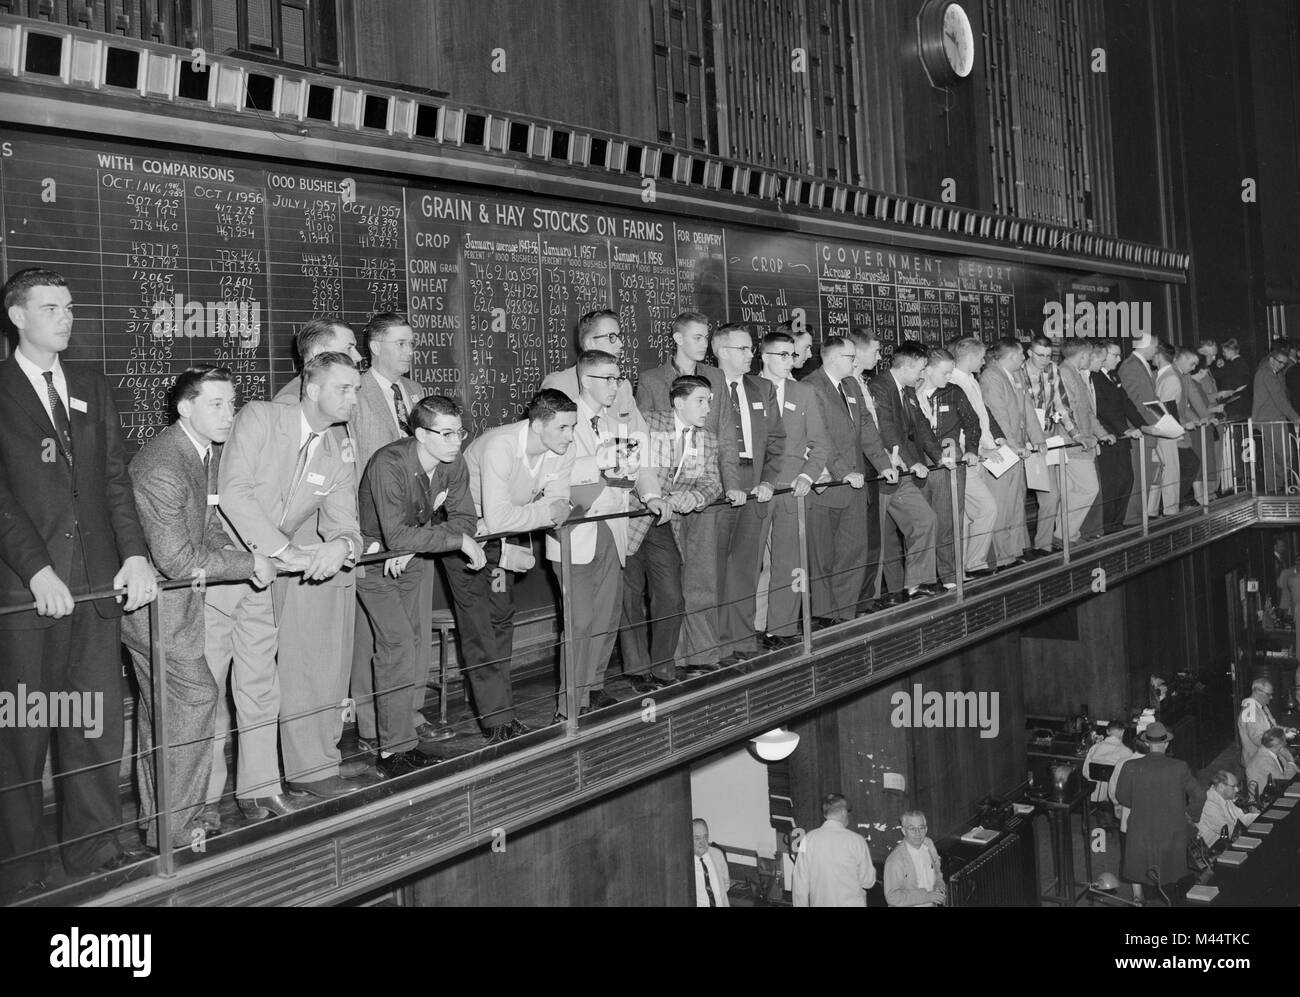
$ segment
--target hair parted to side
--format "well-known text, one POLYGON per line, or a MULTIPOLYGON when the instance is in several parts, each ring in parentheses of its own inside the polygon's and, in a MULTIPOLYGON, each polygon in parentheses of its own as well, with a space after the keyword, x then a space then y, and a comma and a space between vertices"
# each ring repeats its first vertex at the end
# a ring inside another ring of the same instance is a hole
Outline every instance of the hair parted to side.
POLYGON ((196 365, 185 370, 176 379, 169 394, 169 403, 173 409, 182 401, 191 401, 197 398, 201 392, 204 383, 233 383, 233 377, 229 368, 210 365, 196 365))
POLYGON ((39 287, 68 287, 65 278, 58 272, 44 268, 33 267, 20 270, 10 276, 3 286, 3 306, 6 311, 12 307, 25 305, 28 293, 33 289, 39 287))
POLYGON ((577 404, 565 393, 556 389, 543 388, 536 392, 527 405, 526 417, 527 421, 547 425, 560 413, 573 413, 577 411, 577 404))
POLYGON ((687 398, 695 391, 701 388, 711 392, 711 386, 705 378, 695 375, 684 375, 676 378, 672 383, 669 395, 671 402, 687 398))
POLYGON ((585 350, 587 338, 599 321, 606 318, 612 319, 619 324, 618 314, 607 308, 587 312, 580 317, 577 324, 577 340, 579 347, 585 350))
POLYGON ((351 326, 339 318, 331 316, 319 316, 308 320, 299 330, 295 336, 295 347, 299 357, 304 365, 314 356, 324 351, 327 344, 331 343, 336 334, 336 329, 341 328, 355 333, 351 326))
POLYGON ((355 364, 347 354, 334 351, 326 351, 317 354, 305 363, 303 369, 303 379, 304 385, 317 383, 324 378, 333 366, 344 366, 350 369, 355 369, 355 364))
POLYGON ((463 409, 457 402, 446 396, 434 394, 426 396, 414 405, 411 412, 409 422, 413 434, 416 429, 432 429, 435 421, 439 416, 460 417, 463 413, 463 409))

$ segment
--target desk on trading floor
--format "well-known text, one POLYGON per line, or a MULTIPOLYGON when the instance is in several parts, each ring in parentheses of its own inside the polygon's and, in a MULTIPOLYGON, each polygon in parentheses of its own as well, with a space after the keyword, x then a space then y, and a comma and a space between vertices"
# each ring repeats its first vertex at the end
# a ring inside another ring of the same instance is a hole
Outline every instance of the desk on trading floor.
MULTIPOLYGON (((1300 810, 1298 803, 1288 808, 1280 808, 1276 804, 1257 819, 1250 829, 1244 829, 1239 837, 1261 837, 1261 844, 1248 852, 1246 860, 1239 866, 1228 866, 1217 860, 1214 872, 1205 885, 1217 887, 1220 892, 1209 904, 1216 907, 1294 907, 1300 904, 1300 810), (1253 829, 1271 824, 1272 830, 1265 835, 1252 834, 1253 829), (1272 820, 1266 815, 1279 808, 1283 815, 1272 820)), ((1197 901, 1188 901, 1188 906, 1202 906, 1197 901)), ((1300 784, 1296 778, 1290 784, 1300 784)))

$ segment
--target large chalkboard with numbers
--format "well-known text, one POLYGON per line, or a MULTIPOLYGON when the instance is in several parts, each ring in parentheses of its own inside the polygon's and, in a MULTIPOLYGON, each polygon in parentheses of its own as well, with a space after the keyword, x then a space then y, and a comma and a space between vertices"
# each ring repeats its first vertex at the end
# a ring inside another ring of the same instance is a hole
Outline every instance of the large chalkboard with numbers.
POLYGON ((268 397, 294 375, 293 333, 314 315, 341 315, 359 329, 378 310, 408 311, 417 338, 413 375, 423 386, 461 399, 471 433, 514 419, 545 373, 571 364, 577 316, 593 308, 612 307, 623 321, 626 373, 656 365, 672 351, 669 320, 682 309, 750 324, 758 334, 797 316, 822 334, 872 328, 887 351, 906 337, 934 345, 965 334, 990 340, 1040 329, 1043 302, 1073 289, 1081 295, 1159 297, 1126 281, 985 260, 686 219, 652 209, 634 211, 449 184, 353 177, 340 171, 58 136, 15 133, 0 159, 4 272, 38 264, 60 270, 70 281, 78 318, 65 363, 94 365, 108 376, 120 406, 125 433, 133 450, 166 424, 165 392, 175 375, 192 363, 221 363, 235 370, 242 399, 268 397))

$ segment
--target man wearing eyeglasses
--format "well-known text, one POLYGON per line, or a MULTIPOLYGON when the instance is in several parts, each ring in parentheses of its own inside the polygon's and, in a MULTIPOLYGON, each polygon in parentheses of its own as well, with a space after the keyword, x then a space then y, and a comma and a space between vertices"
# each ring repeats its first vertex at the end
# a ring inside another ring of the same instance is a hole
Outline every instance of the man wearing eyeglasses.
POLYGON ((485 645, 491 638, 489 595, 483 568, 487 559, 475 536, 478 518, 471 493, 467 466, 461 452, 464 436, 459 405, 444 396, 431 395, 418 402, 408 418, 414 435, 383 446, 373 457, 364 474, 359 491, 359 512, 364 543, 406 553, 368 571, 357 581, 358 595, 373 630, 376 648, 373 660, 379 755, 376 768, 388 779, 432 765, 434 759, 418 750, 419 743, 412 718, 417 685, 423 685, 421 647, 417 632, 423 614, 420 599, 423 575, 434 567, 416 554, 462 554, 471 571, 461 572, 458 564, 447 564, 447 578, 466 655, 462 670, 474 691, 476 704, 488 727, 515 721, 510 699, 509 662, 486 660, 485 645))
MULTIPOLYGON (((771 383, 777 408, 781 413, 784 441, 774 483, 777 490, 790 488, 793 492, 773 498, 771 516, 771 560, 766 631, 758 635, 759 642, 767 649, 785 647, 798 641, 797 626, 802 600, 802 589, 795 584, 801 569, 798 545, 797 499, 808 495, 826 467, 830 444, 813 388, 792 379, 791 374, 797 354, 794 338, 787 333, 775 332, 764 337, 760 344, 764 379, 771 383)), ((759 570, 763 554, 761 540, 752 553, 755 571, 759 570)), ((754 623, 747 615, 746 622, 754 623)))
POLYGON ((927 822, 924 813, 918 810, 904 811, 900 818, 903 840, 887 857, 884 868, 884 889, 886 902, 889 907, 930 907, 943 906, 946 900, 946 890, 941 869, 941 861, 934 843, 927 835, 927 822))
MULTIPOLYGON (((623 354, 624 340, 617 314, 608 308, 585 313, 579 320, 577 326, 577 340, 580 351, 597 351, 612 356, 617 366, 623 354)), ((622 436, 640 439, 646 431, 644 418, 633 397, 632 385, 625 379, 621 379, 608 409, 609 415, 623 428, 619 431, 622 436)), ((577 364, 563 370, 550 373, 542 380, 541 388, 559 389, 577 403, 582 390, 577 364)))
POLYGON ((1212 784, 1206 793, 1206 799, 1196 826, 1206 845, 1215 845, 1225 828, 1230 838, 1235 834, 1238 822, 1249 826, 1258 814, 1248 814, 1237 805, 1240 788, 1239 781, 1235 775, 1225 769, 1215 771, 1212 784))
MULTIPOLYGON (((749 494, 743 483, 735 433, 735 417, 721 370, 703 362, 710 342, 708 317, 698 312, 682 312, 670 323, 676 350, 670 362, 640 374, 635 400, 641 412, 671 413, 670 387, 679 376, 699 376, 710 384, 710 407, 703 427, 717 442, 718 470, 725 495, 733 507, 743 506, 749 494)), ((719 651, 719 595, 725 572, 713 563, 695 565, 690 577, 692 588, 683 593, 686 612, 677 662, 687 669, 713 670, 725 652, 719 651)), ((683 540, 690 550, 719 550, 721 531, 728 526, 714 513, 692 518, 683 540)))

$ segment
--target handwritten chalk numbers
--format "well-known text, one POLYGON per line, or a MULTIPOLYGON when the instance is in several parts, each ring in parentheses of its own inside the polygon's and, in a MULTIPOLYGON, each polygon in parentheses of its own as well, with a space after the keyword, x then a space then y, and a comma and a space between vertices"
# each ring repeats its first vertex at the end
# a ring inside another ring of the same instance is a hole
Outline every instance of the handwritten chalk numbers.
POLYGON ((807 57, 806 50, 801 47, 792 48, 791 59, 791 66, 792 72, 799 73, 807 73, 807 57))
POLYGON ((1102 48, 1094 48, 1091 53, 1091 71, 1095 73, 1106 73, 1106 51, 1102 48))
POLYGON ((352 205, 356 203, 356 184, 354 179, 350 178, 346 178, 342 180, 340 187, 340 192, 342 203, 346 205, 352 205))
POLYGON ((956 182, 954 178, 947 177, 942 180, 940 198, 943 203, 954 203, 956 200, 956 182))
POLYGON ((491 66, 491 71, 498 74, 506 72, 506 51, 502 48, 494 48, 491 52, 492 59, 491 66))
POLYGON ((1101 567, 1097 567, 1092 570, 1091 591, 1098 594, 1106 592, 1107 572, 1101 567))
POLYGON ((208 65, 206 58, 206 51, 202 48, 193 48, 191 54, 191 70, 197 73, 202 73, 207 71, 208 65))
POLYGON ((801 594, 808 591, 807 572, 802 568, 796 568, 792 570, 792 576, 791 591, 796 594, 801 594))
POLYGON ((647 697, 641 701, 641 709, 640 718, 643 723, 654 723, 657 718, 656 701, 652 698, 647 697))
POLYGON ((641 199, 643 203, 652 204, 656 202, 657 192, 656 182, 654 178, 650 177, 644 177, 641 181, 641 199))
POLYGON ((1091 835, 1090 848, 1093 853, 1105 853, 1107 849, 1106 846, 1106 834, 1103 828, 1098 827, 1091 830, 1091 835))
POLYGON ((1256 203, 1257 199, 1256 194, 1257 186, 1255 178, 1243 178, 1241 198, 1243 203, 1256 203))
POLYGON ((44 177, 41 182, 41 199, 43 203, 57 203, 57 184, 53 177, 44 177))
POLYGON ((493 853, 502 854, 506 851, 506 830, 502 827, 494 827, 491 832, 492 841, 491 844, 491 850, 493 853))

